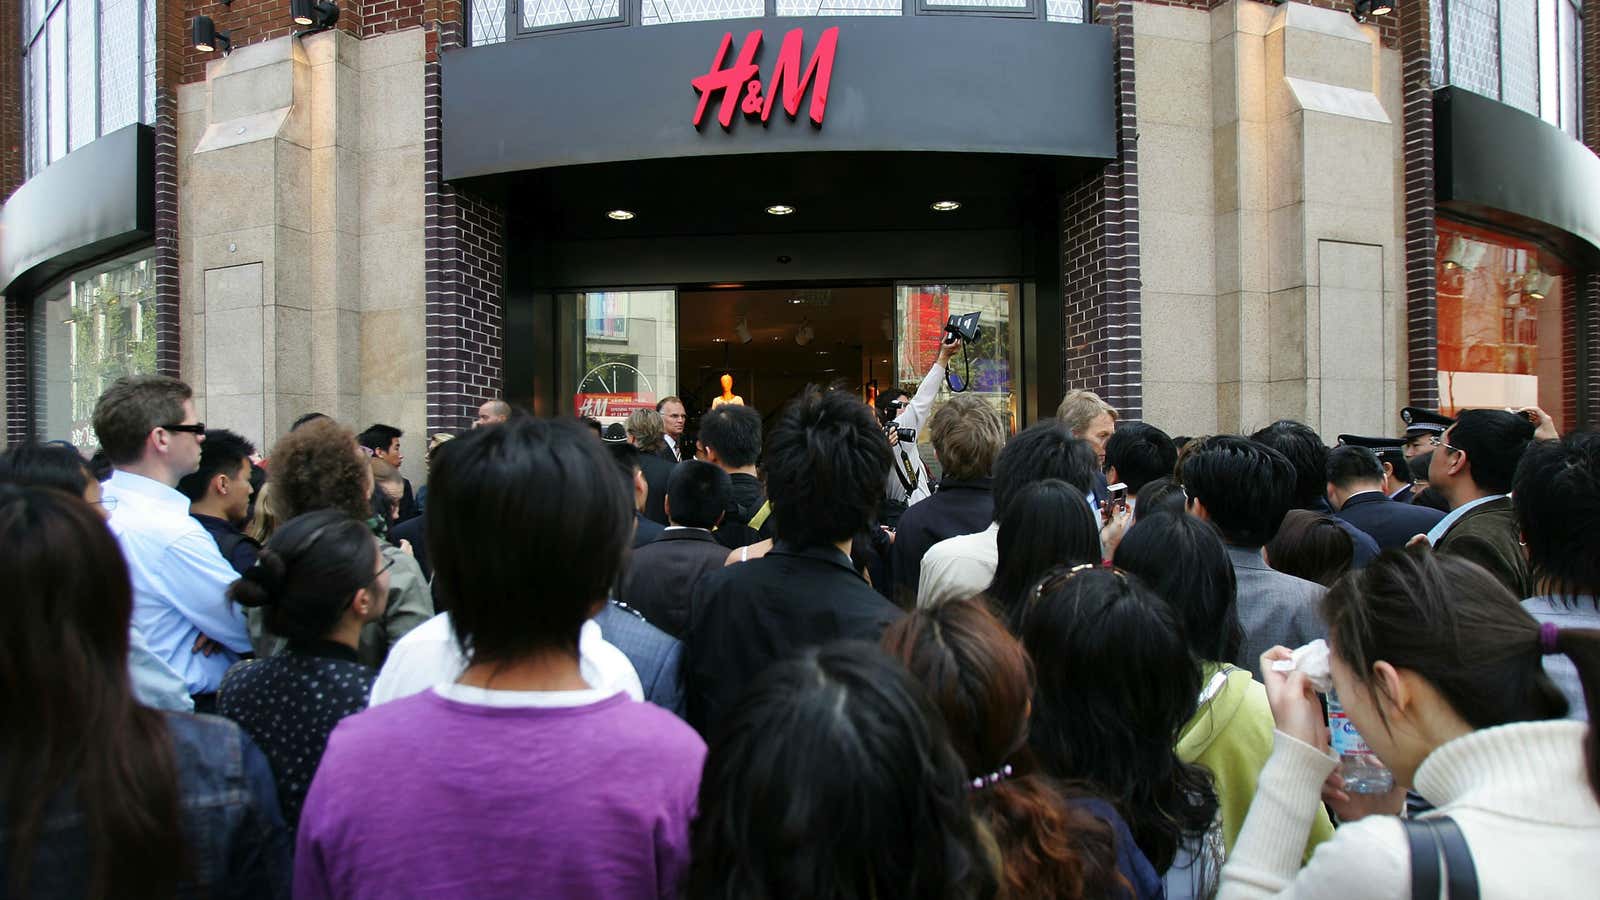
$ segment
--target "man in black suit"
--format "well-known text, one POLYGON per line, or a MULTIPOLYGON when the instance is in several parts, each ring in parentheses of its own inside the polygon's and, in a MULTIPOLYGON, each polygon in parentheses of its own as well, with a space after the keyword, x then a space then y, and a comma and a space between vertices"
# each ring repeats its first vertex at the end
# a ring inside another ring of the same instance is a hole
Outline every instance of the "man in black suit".
POLYGON ((648 409, 640 409, 631 413, 625 422, 626 440, 638 450, 640 468, 647 485, 647 498, 643 512, 646 517, 664 526, 668 521, 664 507, 669 480, 675 464, 664 441, 663 420, 660 414, 648 409))
POLYGON ((656 411, 662 417, 663 431, 662 447, 650 451, 663 458, 675 463, 694 457, 694 448, 683 444, 687 416, 685 404, 677 396, 669 396, 659 401, 656 406, 656 411))
POLYGON ((712 532, 724 515, 730 490, 729 476, 715 465, 691 459, 672 468, 665 505, 671 525, 654 541, 636 550, 618 588, 618 598, 674 638, 682 638, 687 630, 691 613, 690 601, 697 583, 705 575, 723 568, 729 551, 714 539, 712 532))
POLYGON ((634 539, 632 545, 636 550, 663 534, 664 526, 644 516, 645 505, 648 494, 648 487, 640 467, 640 454, 635 447, 626 441, 624 430, 620 423, 613 423, 604 433, 604 440, 618 466, 619 475, 633 492, 636 510, 634 539))
POLYGON ((1405 439, 1401 438, 1371 437, 1343 434, 1338 436, 1338 446, 1349 445, 1369 449, 1376 455, 1383 470, 1383 491, 1392 501, 1410 504, 1415 492, 1415 479, 1409 461, 1404 452, 1405 439))
POLYGON ((1444 516, 1439 510, 1393 501, 1385 491, 1385 471, 1377 455, 1369 448, 1344 442, 1329 452, 1327 466, 1327 492, 1336 515, 1372 536, 1381 549, 1403 548, 1410 539, 1419 534, 1427 534, 1444 516))
POLYGON ((903 615, 856 572, 850 555, 853 539, 873 525, 891 463, 890 449, 873 411, 852 393, 806 391, 780 415, 766 445, 767 490, 776 544, 764 557, 726 567, 701 579, 693 601, 693 618, 686 643, 686 685, 689 723, 703 734, 714 734, 744 688, 771 664, 813 647, 843 638, 877 642, 888 625, 903 615))

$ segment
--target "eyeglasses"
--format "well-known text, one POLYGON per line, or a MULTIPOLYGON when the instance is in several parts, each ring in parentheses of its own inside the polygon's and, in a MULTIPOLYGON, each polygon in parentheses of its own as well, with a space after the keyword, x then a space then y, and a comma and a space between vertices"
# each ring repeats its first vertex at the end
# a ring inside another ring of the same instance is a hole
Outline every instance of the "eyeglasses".
POLYGON ((190 424, 172 424, 157 426, 165 430, 171 432, 181 432, 193 434, 199 436, 203 436, 206 430, 205 423, 197 423, 190 424))
POLYGON ((381 576, 396 564, 397 560, 395 559, 390 559, 374 574, 373 579, 374 583, 381 576))
POLYGON ((1453 452, 1465 452, 1449 444, 1443 440, 1441 435, 1434 435, 1429 437, 1428 442, 1430 447, 1442 447, 1448 451, 1453 452))
POLYGON ((118 501, 116 497, 104 496, 93 503, 108 512, 114 511, 118 505, 118 501))

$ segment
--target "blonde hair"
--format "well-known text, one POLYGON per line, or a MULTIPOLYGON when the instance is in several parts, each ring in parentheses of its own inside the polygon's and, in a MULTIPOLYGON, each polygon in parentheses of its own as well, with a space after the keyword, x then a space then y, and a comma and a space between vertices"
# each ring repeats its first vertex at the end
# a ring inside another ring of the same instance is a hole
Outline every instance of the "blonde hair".
POLYGON ((625 425, 628 435, 633 438, 636 446, 640 451, 653 452, 663 446, 664 421, 660 413, 652 409, 645 408, 633 411, 627 418, 625 425))
POLYGON ((1006 440, 1007 428, 1002 416, 989 402, 974 396, 958 394, 945 403, 933 416, 929 425, 929 437, 946 476, 960 480, 971 480, 990 477, 994 463, 1006 440))
POLYGON ((1069 428, 1073 435, 1081 437, 1087 430, 1092 422, 1102 414, 1108 414, 1115 423, 1119 417, 1117 411, 1096 394, 1090 391, 1080 389, 1069 392, 1063 399, 1056 412, 1056 417, 1069 428))
POLYGON ((269 479, 254 496, 254 513, 245 529, 246 534, 258 543, 265 544, 277 526, 279 517, 273 507, 273 496, 272 483, 269 479))

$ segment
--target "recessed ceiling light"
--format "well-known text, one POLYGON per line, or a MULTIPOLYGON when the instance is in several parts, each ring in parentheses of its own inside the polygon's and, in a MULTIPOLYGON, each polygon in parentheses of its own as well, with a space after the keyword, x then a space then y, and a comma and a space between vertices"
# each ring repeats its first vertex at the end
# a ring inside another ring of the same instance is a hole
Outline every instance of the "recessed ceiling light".
POLYGON ((718 337, 711 340, 715 343, 726 343, 726 339, 718 337))
POLYGON ((930 208, 935 211, 944 212, 950 212, 959 209, 961 205, 960 201, 948 200, 941 200, 932 203, 930 208))
POLYGON ((775 204, 766 207, 766 212, 772 215, 779 216, 788 215, 795 212, 795 207, 784 204, 775 204))
POLYGON ((792 305, 801 305, 805 303, 805 299, 796 297, 798 298, 792 298, 787 301, 792 305))
POLYGON ((609 218, 618 221, 625 221, 634 219, 636 214, 629 210, 619 208, 610 210, 606 214, 609 218))

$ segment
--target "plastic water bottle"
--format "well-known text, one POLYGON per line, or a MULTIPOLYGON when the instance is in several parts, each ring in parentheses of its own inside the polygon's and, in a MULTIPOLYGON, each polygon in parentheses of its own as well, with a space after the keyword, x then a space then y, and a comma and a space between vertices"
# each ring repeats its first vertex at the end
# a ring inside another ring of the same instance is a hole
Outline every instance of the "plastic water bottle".
POLYGON ((1327 693, 1328 721, 1333 749, 1340 759, 1340 772, 1346 792, 1357 794, 1375 794, 1388 792, 1393 786, 1393 774, 1376 756, 1349 719, 1335 692, 1327 693))

